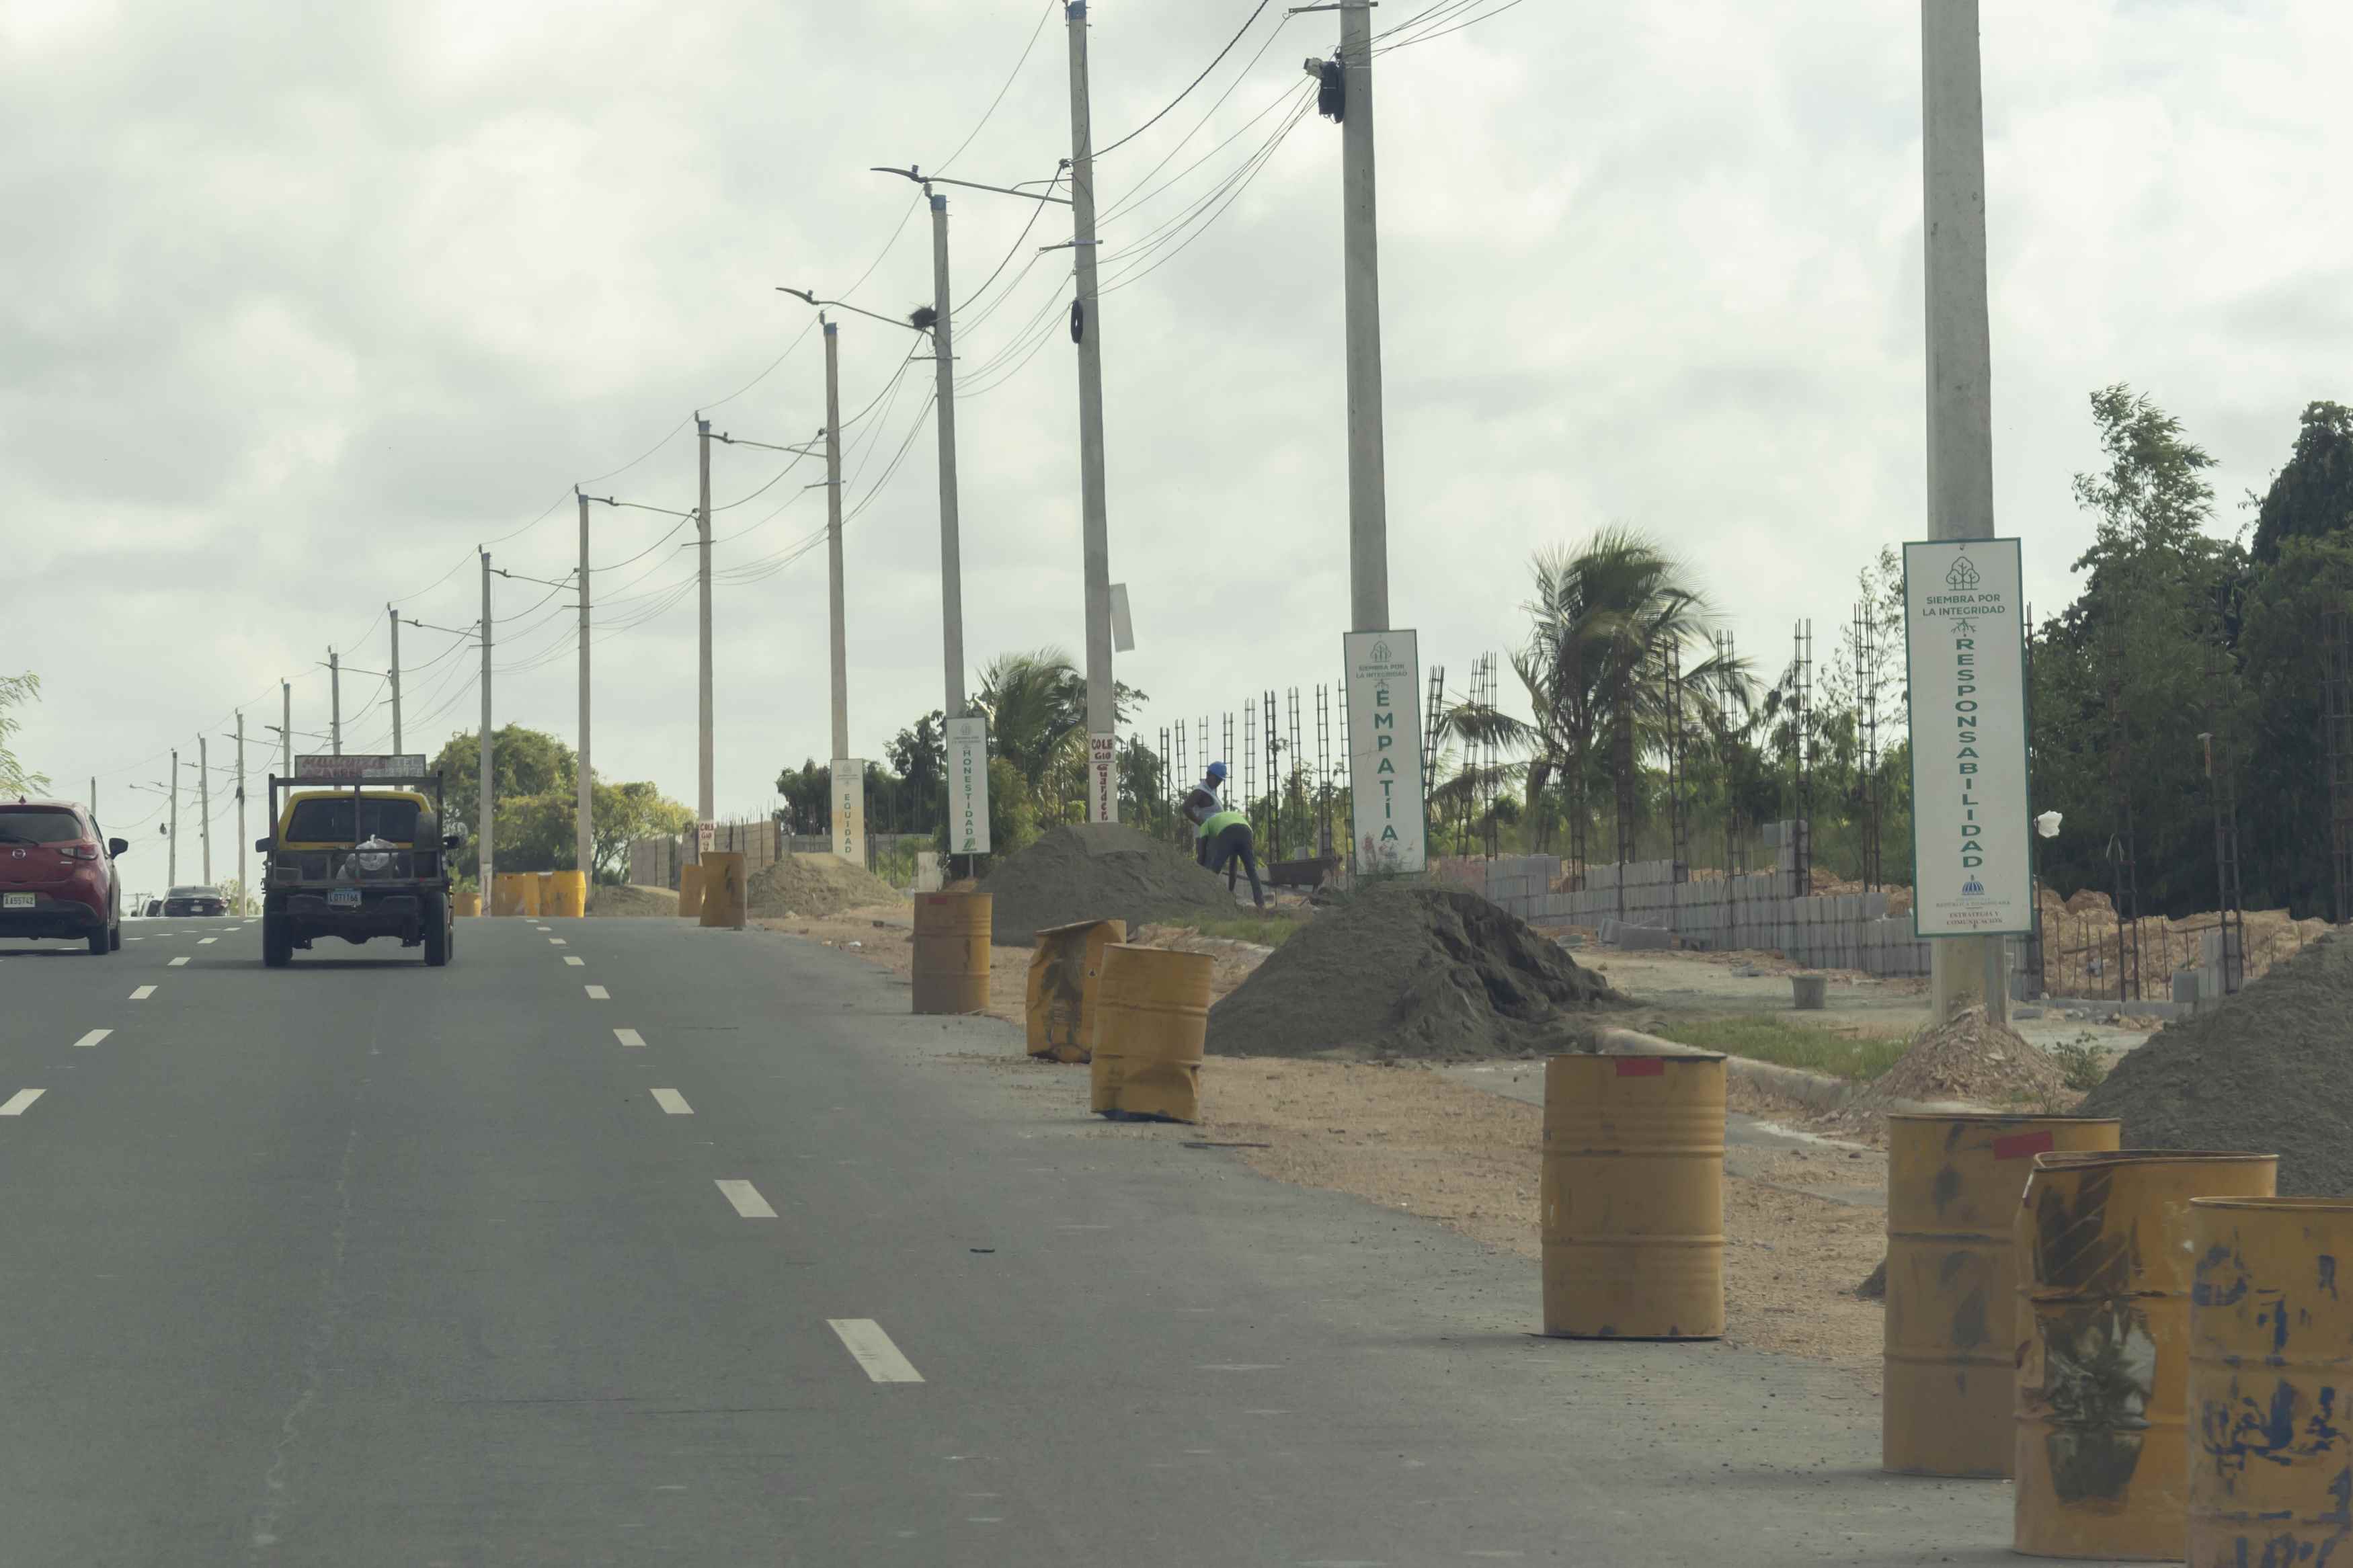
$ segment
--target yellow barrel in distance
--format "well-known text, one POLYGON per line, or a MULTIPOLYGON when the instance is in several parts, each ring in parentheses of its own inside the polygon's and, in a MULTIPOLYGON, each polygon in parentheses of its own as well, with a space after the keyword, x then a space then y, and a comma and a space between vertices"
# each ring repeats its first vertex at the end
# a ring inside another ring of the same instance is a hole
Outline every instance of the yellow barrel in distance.
POLYGON ((2018 1208, 2037 1153, 2113 1151, 2119 1145, 2120 1123, 2113 1119, 1989 1114, 1906 1114, 1888 1117, 1888 1246, 1883 1338, 1883 1468, 1902 1474, 1996 1479, 2010 1476, 2014 1453, 2017 1279, 2013 1233, 2018 1208))
POLYGON ((988 1000, 993 896, 987 893, 959 891, 919 894, 914 900, 913 949, 913 1013, 916 1015, 960 1015, 984 1012, 988 1000))
POLYGON ((744 868, 745 857, 742 851, 710 851, 702 856, 702 898, 698 920, 702 928, 741 930, 745 927, 748 898, 744 868))
POLYGON ((454 894, 454 914, 460 918, 480 916, 480 898, 479 892, 459 891, 454 894))
POLYGON ((1158 1117, 1188 1123, 1198 1120, 1199 1075, 1203 1061, 1213 962, 1208 955, 1113 942, 1105 947, 1097 987, 1092 1049, 1091 1107, 1095 1112, 1158 1117))
POLYGON ((679 913, 682 918, 696 919, 700 914, 702 889, 702 868, 695 862, 680 866, 679 900, 679 913))
POLYGON ((2193 1258, 2189 1205, 2200 1197, 2269 1197, 2274 1189, 2276 1157, 2263 1153, 2128 1151, 2037 1155, 2017 1218, 2018 1266, 2022 1299, 2017 1392, 2013 1551, 2049 1557, 2179 1561, 2187 1528, 2189 1452, 2184 1426, 2193 1258))
POLYGON ((541 881, 539 873, 517 873, 514 879, 519 914, 535 919, 541 912, 540 890, 541 881))
POLYGON ((555 907, 555 872, 543 871, 535 874, 535 912, 543 917, 554 915, 555 907))
POLYGON ((2186 1556, 2189 1568, 2353 1563, 2353 1435, 2347 1431, 2346 1394, 2353 1389, 2353 1281, 2339 1281, 2340 1261, 2353 1256, 2353 1200, 2336 1198, 2203 1198, 2190 1204, 2193 1266, 2189 1349, 2189 1475, 2186 1556))
POLYGON ((1724 1332, 1723 1213, 1725 1072, 1721 1055, 1604 1056, 1576 1054, 1547 1058, 1540 1177, 1544 1333, 1576 1338, 1713 1339, 1724 1332))
POLYGON ((542 912, 549 917, 568 918, 584 918, 586 913, 586 877, 580 871, 556 871, 546 874, 549 879, 543 889, 542 912))
POLYGON ((492 900, 491 911, 494 916, 510 917, 523 914, 520 879, 513 873, 494 873, 492 879, 491 896, 492 900))
POLYGON ((1125 942, 1125 921, 1113 918, 1040 929, 1035 934, 1036 946, 1028 976, 1025 1016, 1029 1055, 1066 1063, 1089 1062, 1103 955, 1107 946, 1125 942))

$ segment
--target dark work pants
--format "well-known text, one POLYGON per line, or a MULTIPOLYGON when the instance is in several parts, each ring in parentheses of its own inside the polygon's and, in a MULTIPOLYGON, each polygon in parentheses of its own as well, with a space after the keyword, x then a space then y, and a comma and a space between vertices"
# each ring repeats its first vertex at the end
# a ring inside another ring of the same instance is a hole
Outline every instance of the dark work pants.
POLYGON ((1265 900, 1254 852, 1253 835, 1248 824, 1235 823, 1222 829, 1210 843, 1207 866, 1213 875, 1222 870, 1227 876, 1229 892, 1235 889, 1237 868, 1247 872, 1256 905, 1263 909, 1265 900))

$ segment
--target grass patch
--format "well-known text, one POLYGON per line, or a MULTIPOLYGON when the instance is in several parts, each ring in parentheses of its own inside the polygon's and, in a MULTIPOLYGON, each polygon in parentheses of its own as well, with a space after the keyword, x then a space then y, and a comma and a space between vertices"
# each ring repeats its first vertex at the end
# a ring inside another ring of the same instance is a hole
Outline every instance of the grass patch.
POLYGON ((1229 918, 1215 917, 1187 921, 1187 924, 1203 936, 1241 941, 1271 947, 1280 946, 1301 930, 1305 922, 1297 917, 1282 915, 1238 916, 1229 918))
POLYGON ((1651 1032, 1676 1042, 1720 1053, 1823 1073, 1858 1082, 1872 1080, 1891 1068, 1910 1046, 1908 1038, 1851 1037, 1822 1027, 1796 1024, 1766 1015, 1731 1017, 1680 1020, 1652 1025, 1651 1032))

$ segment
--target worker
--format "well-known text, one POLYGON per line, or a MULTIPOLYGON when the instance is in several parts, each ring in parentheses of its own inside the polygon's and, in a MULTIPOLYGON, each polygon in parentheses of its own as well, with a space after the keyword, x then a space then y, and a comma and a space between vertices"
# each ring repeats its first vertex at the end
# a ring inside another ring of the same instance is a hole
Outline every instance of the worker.
POLYGON ((1219 810, 1218 795, 1228 777, 1227 764, 1218 760, 1208 765, 1203 781, 1187 792, 1180 805, 1181 814, 1196 829, 1196 862, 1207 867, 1208 853, 1208 837, 1206 831, 1206 822, 1219 810))
POLYGON ((1204 863, 1213 875, 1221 870, 1227 875, 1229 895, 1235 889, 1237 869, 1247 870, 1255 906, 1262 911, 1266 905, 1254 852, 1253 835, 1247 814, 1228 807, 1208 817, 1203 825, 1204 863))

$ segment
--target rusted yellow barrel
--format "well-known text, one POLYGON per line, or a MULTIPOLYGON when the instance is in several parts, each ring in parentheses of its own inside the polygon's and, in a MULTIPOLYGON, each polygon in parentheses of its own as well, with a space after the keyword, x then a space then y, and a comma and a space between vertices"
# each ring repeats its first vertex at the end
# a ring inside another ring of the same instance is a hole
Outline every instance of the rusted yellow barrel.
POLYGON ((2339 1281, 2340 1261, 2353 1257, 2353 1200, 2328 1198, 2216 1198, 2191 1203, 2190 1250, 2195 1261, 2189 1316, 2189 1405, 2190 1440, 2187 1543, 2189 1568, 2239 1568, 2242 1565, 2344 1563, 2353 1554, 2353 1438, 2345 1431, 2353 1372, 2353 1280, 2339 1281))
POLYGON ((493 873, 492 912, 494 916, 507 917, 521 916, 535 912, 535 902, 525 889, 535 889, 535 883, 530 874, 493 873))
POLYGON ((745 926, 748 898, 745 881, 744 855, 740 851, 712 851, 702 856, 702 893, 699 921, 702 928, 742 930, 745 926))
POLYGON ((584 918, 586 913, 586 879, 584 873, 575 870, 547 873, 542 892, 542 911, 543 915, 558 918, 584 918))
POLYGON ((1029 1056, 1069 1063, 1084 1063, 1090 1060, 1099 975, 1105 947, 1126 940, 1124 921, 1116 919, 1039 929, 1035 934, 1036 946, 1028 976, 1026 1001, 1027 1048, 1029 1056))
POLYGON ((988 999, 992 894, 960 891, 921 894, 914 899, 913 949, 913 1012, 917 1015, 976 1014, 984 1011, 988 999))
POLYGON ((1097 988, 1092 1050, 1091 1104, 1093 1111, 1116 1118, 1154 1117, 1188 1122, 1198 1120, 1198 1079, 1203 1059, 1213 962, 1208 955, 1113 942, 1105 947, 1097 988))
POLYGON ((544 871, 534 874, 535 889, 534 897, 535 900, 534 912, 543 917, 554 914, 555 900, 554 871, 544 871))
POLYGON ((540 892, 540 873, 519 873, 514 877, 518 901, 518 913, 526 917, 537 917, 541 911, 540 892))
POLYGON ((1584 1338, 1709 1339, 1724 1331, 1723 1212, 1725 1071, 1721 1055, 1604 1056, 1576 1054, 1547 1058, 1540 1183, 1543 1324, 1547 1335, 1584 1338))
POLYGON ((2190 1203, 2200 1197, 2268 1197, 2274 1191, 2275 1155, 2130 1150, 2038 1155, 2017 1219, 2021 1311, 2016 1433, 2013 1550, 2031 1556, 2179 1561, 2186 1532, 2189 1456, 2184 1429, 2192 1255, 2190 1203))
POLYGON ((479 892, 459 891, 454 894, 454 914, 459 917, 474 917, 480 915, 480 898, 479 892))
POLYGON ((679 899, 679 914, 684 918, 699 918, 702 901, 702 868, 697 863, 687 863, 680 867, 679 899))
POLYGON ((2118 1147, 2120 1123, 2113 1119, 1986 1114, 1905 1114, 1888 1117, 1888 1246, 1883 1340, 1883 1468, 1896 1473, 1996 1479, 2010 1476, 2015 1447, 2015 1355, 2018 1340, 2014 1226, 2033 1157, 2042 1152, 2113 1151, 2118 1147))

